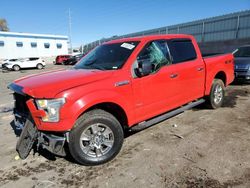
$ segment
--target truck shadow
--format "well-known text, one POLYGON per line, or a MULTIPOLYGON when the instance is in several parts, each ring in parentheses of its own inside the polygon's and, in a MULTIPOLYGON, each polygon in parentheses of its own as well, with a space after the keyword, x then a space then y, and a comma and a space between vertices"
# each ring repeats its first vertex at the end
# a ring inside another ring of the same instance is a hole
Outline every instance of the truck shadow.
MULTIPOLYGON (((241 97, 246 97, 250 95, 250 91, 246 89, 235 89, 231 91, 227 91, 227 93, 225 97, 224 102, 222 106, 222 107, 226 107, 233 108, 236 106, 237 102, 237 100, 241 97)), ((245 99, 240 99, 243 100, 247 100, 245 99)))
MULTIPOLYGON (((240 100, 248 100, 240 97, 245 97, 250 96, 250 90, 246 88, 238 89, 234 88, 236 89, 226 91, 226 93, 222 107, 223 108, 233 108, 237 105, 237 101, 240 100)), ((208 109, 205 103, 203 104, 202 104, 193 108, 192 110, 195 111, 202 110, 206 110, 208 109)))

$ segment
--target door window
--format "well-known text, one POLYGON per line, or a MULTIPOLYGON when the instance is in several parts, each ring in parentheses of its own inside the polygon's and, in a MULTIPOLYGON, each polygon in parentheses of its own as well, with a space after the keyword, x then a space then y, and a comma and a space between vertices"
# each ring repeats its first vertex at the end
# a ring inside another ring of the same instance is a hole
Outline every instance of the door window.
POLYGON ((145 61, 150 61, 150 62, 152 65, 152 72, 150 73, 154 73, 158 71, 163 66, 171 64, 171 62, 168 48, 167 41, 161 40, 157 41, 153 41, 146 45, 142 51, 140 53, 137 58, 137 63, 142 63, 145 61))
POLYGON ((171 54, 173 58, 173 62, 174 64, 179 63, 196 59, 197 55, 195 49, 191 40, 189 39, 183 39, 179 40, 180 39, 176 40, 169 41, 169 49, 171 54))

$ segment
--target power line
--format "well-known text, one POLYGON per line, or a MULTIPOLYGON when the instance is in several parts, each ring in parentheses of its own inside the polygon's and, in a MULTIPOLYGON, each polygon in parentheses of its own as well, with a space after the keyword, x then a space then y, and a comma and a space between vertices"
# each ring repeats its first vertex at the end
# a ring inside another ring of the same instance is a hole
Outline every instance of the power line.
POLYGON ((69 7, 68 23, 69 21, 69 39, 70 49, 69 53, 72 54, 72 42, 71 29, 71 23, 72 25, 71 18, 71 12, 69 7))

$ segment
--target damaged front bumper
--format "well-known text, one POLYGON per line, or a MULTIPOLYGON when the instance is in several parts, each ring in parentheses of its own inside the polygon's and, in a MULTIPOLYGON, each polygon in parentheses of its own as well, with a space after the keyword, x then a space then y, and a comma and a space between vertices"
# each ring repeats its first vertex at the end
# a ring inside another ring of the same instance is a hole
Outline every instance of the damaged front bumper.
POLYGON ((32 148, 35 148, 35 150, 39 151, 39 148, 45 149, 54 154, 60 156, 66 156, 65 150, 64 147, 65 143, 68 139, 68 132, 64 133, 57 133, 43 132, 38 130, 32 117, 28 116, 26 120, 21 116, 16 113, 15 114, 15 124, 16 128, 21 130, 22 131, 17 143, 16 148, 17 151, 21 159, 26 159, 30 152, 31 152, 32 148))
POLYGON ((29 154, 32 149, 36 147, 37 149, 42 148, 47 150, 55 155, 64 156, 66 155, 64 147, 65 143, 68 139, 68 132, 63 132, 41 131, 37 128, 41 125, 41 117, 45 117, 45 112, 42 110, 38 110, 34 102, 34 99, 26 95, 16 88, 11 88, 15 92, 14 95, 15 102, 14 113, 14 120, 15 126, 17 130, 21 130, 21 134, 17 143, 16 149, 21 159, 25 159, 29 154))

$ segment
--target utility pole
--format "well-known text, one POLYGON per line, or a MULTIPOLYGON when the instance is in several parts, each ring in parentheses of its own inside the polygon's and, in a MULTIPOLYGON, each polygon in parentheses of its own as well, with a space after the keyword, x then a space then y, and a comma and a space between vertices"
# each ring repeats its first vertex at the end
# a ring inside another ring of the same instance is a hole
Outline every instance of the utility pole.
POLYGON ((72 25, 71 18, 71 12, 69 7, 68 21, 69 23, 69 39, 70 49, 69 53, 72 54, 73 51, 72 46, 72 42, 71 29, 71 23, 72 25))

